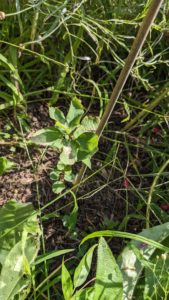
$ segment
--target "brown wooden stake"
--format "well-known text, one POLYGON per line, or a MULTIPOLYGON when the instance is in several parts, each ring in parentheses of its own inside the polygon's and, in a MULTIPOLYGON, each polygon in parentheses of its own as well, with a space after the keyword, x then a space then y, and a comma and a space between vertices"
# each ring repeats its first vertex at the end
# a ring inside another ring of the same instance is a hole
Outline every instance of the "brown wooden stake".
MULTIPOLYGON (((131 48, 130 52, 125 62, 125 64, 120 74, 112 93, 109 102, 101 119, 98 127, 96 131, 96 134, 100 137, 104 129, 107 124, 116 103, 119 98, 119 97, 128 78, 132 68, 140 51, 141 51, 143 45, 150 30, 154 20, 156 17, 158 13, 163 0, 153 0, 143 21, 131 48)), ((74 191, 76 192, 84 175, 87 168, 86 165, 83 164, 74 184, 74 191)))

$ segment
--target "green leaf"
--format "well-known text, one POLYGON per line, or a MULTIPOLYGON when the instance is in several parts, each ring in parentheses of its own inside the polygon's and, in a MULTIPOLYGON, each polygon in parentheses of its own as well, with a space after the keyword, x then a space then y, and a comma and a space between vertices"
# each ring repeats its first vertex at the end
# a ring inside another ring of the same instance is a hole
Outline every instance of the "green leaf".
POLYGON ((82 151, 85 151, 91 154, 91 153, 95 153, 93 152, 97 151, 98 143, 98 136, 96 134, 89 132, 87 132, 82 134, 75 140, 79 143, 80 147, 81 152, 82 151))
POLYGON ((57 182, 53 183, 52 187, 52 191, 57 194, 61 193, 65 188, 65 187, 64 183, 60 181, 55 181, 57 182))
POLYGON ((4 157, 0 157, 0 176, 5 172, 8 170, 12 169, 15 165, 15 163, 11 162, 11 161, 4 157))
POLYGON ((50 118, 54 119, 54 120, 59 122, 64 125, 66 123, 66 119, 63 112, 58 108, 50 107, 49 108, 49 114, 50 118))
POLYGON ((36 265, 46 261, 62 255, 69 253, 75 250, 73 249, 62 249, 64 250, 59 250, 53 251, 50 253, 49 253, 42 255, 38 256, 38 257, 34 263, 32 264, 35 265, 36 265))
POLYGON ((53 169, 51 173, 50 174, 50 179, 52 180, 56 180, 57 182, 61 173, 61 171, 56 170, 58 169, 53 169))
POLYGON ((76 292, 74 296, 73 296, 71 300, 93 300, 94 294, 94 287, 89 287, 91 288, 85 288, 76 292))
POLYGON ((8 66, 9 69, 13 72, 15 72, 16 69, 15 68, 4 55, 0 54, 0 62, 1 62, 7 66, 8 66))
POLYGON ((81 118, 84 112, 83 105, 82 105, 80 100, 77 98, 75 96, 71 102, 70 106, 66 119, 68 123, 70 128, 72 128, 72 129, 78 125, 79 125, 81 118))
POLYGON ((59 160, 57 164, 57 169, 60 171, 64 171, 71 170, 71 166, 68 166, 64 164, 59 160))
MULTIPOLYGON (((86 241, 90 239, 104 236, 111 237, 118 237, 132 239, 138 241, 139 241, 146 244, 161 250, 164 251, 169 252, 169 247, 164 246, 160 244, 160 243, 148 238, 143 236, 144 235, 144 231, 138 235, 126 232, 116 231, 106 230, 104 231, 97 231, 88 235, 82 240, 80 244, 82 244, 86 241)), ((167 230, 169 231, 169 226, 168 226, 167 230)), ((167 223, 164 225, 168 224, 169 225, 169 223, 167 223)), ((160 226, 162 226, 161 224, 160 226)))
POLYGON ((45 146, 49 145, 52 146, 53 144, 56 148, 57 147, 57 143, 60 143, 63 136, 62 134, 57 128, 53 127, 47 127, 49 128, 42 129, 38 131, 32 136, 31 141, 36 144, 47 145, 45 146))
POLYGON ((83 133, 87 132, 91 132, 95 133, 96 130, 100 121, 100 118, 99 117, 85 116, 81 123, 80 127, 79 125, 78 127, 75 131, 73 135, 75 139, 83 133))
POLYGON ((64 297, 65 300, 70 300, 73 293, 73 285, 70 274, 69 273, 64 263, 64 261, 62 261, 62 272, 61 277, 62 285, 62 289, 64 297))
POLYGON ((75 176, 72 172, 72 169, 70 174, 70 172, 65 172, 64 175, 64 180, 68 182, 73 182, 75 178, 75 176))
POLYGON ((90 271, 91 267, 92 260, 94 249, 96 248, 97 244, 96 244, 88 250, 86 254, 84 255, 79 264, 75 270, 74 275, 74 287, 76 288, 82 285, 86 280, 90 271))
MULTIPOLYGON (((90 169, 91 169, 91 156, 87 156, 87 157, 82 159, 83 163, 90 169)), ((81 155, 79 152, 79 157, 80 159, 81 155)))
POLYGON ((96 275, 96 279, 94 289, 94 300, 113 300, 115 299, 122 300, 122 294, 123 288, 122 279, 122 275, 117 264, 113 255, 109 247, 104 238, 101 237, 99 241, 98 250, 97 266, 96 275))
MULTIPOLYGON (((15 226, 18 232, 22 231, 24 226, 29 224, 28 222, 32 215, 34 211, 31 203, 27 203, 23 204, 18 202, 15 200, 9 200, 4 206, 0 208, 0 240, 4 235, 4 231, 7 232, 11 230, 15 230, 15 226)), ((33 221, 31 221, 31 226, 33 226, 33 221)), ((35 232, 37 229, 37 227, 35 227, 35 232)), ((33 227, 30 229, 33 230, 33 227)), ((16 240, 19 241, 19 240, 20 239, 16 240)), ((36 225, 36 220, 35 223, 36 225)), ((1 247, 1 242, 0 245, 1 247)))
POLYGON ((11 200, 4 206, 0 209, 0 231, 1 235, 0 252, 0 262, 1 266, 0 277, 0 300, 7 300, 14 299, 15 295, 27 294, 29 292, 31 283, 31 276, 30 269, 37 255, 40 245, 40 236, 41 232, 38 223, 37 216, 33 209, 32 204, 24 204, 18 203, 14 200, 11 200))
POLYGON ((56 126, 62 130, 63 130, 69 135, 71 131, 68 126, 66 119, 63 113, 60 109, 52 107, 49 108, 49 113, 50 117, 56 121, 55 127, 56 126))
POLYGON ((71 215, 64 215, 63 220, 64 227, 65 226, 67 226, 70 232, 70 234, 71 232, 72 234, 75 229, 77 221, 78 210, 78 206, 76 196, 72 191, 71 193, 73 197, 74 202, 74 206, 73 209, 70 214, 71 215))
POLYGON ((118 263, 121 269, 123 274, 124 286, 124 300, 132 299, 135 288, 137 284, 139 278, 145 266, 142 260, 138 258, 138 254, 136 257, 136 252, 132 250, 132 245, 141 251, 142 257, 148 262, 151 258, 151 257, 157 248, 163 250, 161 251, 166 251, 168 248, 158 243, 166 239, 169 235, 169 222, 161 225, 153 227, 149 229, 144 229, 137 237, 139 238, 136 240, 132 240, 129 244, 122 252, 118 259, 118 263), (139 241, 140 237, 142 240, 139 241), (147 244, 147 239, 149 241, 147 244), (143 239, 146 239, 145 242, 143 239))
POLYGON ((92 156, 97 150, 98 144, 98 137, 96 134, 89 132, 88 132, 81 134, 76 140, 79 144, 79 149, 77 157, 78 161, 84 161, 84 163, 90 166, 90 163, 89 163, 92 156))

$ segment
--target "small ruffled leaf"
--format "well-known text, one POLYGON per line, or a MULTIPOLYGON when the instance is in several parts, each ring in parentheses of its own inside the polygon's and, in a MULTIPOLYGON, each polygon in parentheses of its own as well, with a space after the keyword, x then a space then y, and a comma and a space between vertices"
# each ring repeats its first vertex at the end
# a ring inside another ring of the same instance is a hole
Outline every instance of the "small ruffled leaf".
POLYGON ((53 180, 58 180, 61 173, 61 172, 55 169, 54 168, 50 174, 50 179, 53 180))
POLYGON ((65 187, 64 183, 60 181, 56 181, 52 186, 52 191, 57 194, 61 193, 65 188, 65 187))
POLYGON ((96 130, 99 124, 100 120, 100 118, 99 117, 87 116, 82 120, 82 121, 80 126, 75 130, 74 135, 73 133, 74 138, 78 138, 82 133, 89 132, 95 133, 96 130))
POLYGON ((70 106, 66 119, 68 123, 70 128, 72 129, 78 125, 79 125, 81 118, 84 112, 83 106, 81 102, 78 98, 74 97, 70 105, 70 106))

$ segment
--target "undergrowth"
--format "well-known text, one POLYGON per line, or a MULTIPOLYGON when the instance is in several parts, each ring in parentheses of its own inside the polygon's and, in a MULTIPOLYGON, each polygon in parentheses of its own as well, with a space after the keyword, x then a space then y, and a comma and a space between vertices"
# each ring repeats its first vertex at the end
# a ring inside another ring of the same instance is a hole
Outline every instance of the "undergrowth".
MULTIPOLYGON (((2 206, 0 210, 0 300, 21 299, 63 299, 67 300, 108 299, 141 299, 150 300, 168 299, 169 288, 168 271, 169 202, 168 198, 169 150, 168 140, 169 134, 169 85, 168 81, 169 73, 169 5, 167 0, 163 1, 159 12, 141 52, 138 57, 127 82, 99 142, 95 131, 104 111, 116 82, 140 25, 146 14, 151 1, 81 0, 76 1, 38 0, 8 0, 0 2, 0 89, 0 145, 2 149, 0 160, 0 174, 2 181, 5 176, 11 176, 28 166, 35 177, 33 208, 31 204, 20 203, 23 199, 9 199, 6 190, 7 200, 0 196, 2 206), (78 194, 72 184, 81 167, 81 161, 88 166, 87 173, 78 187, 78 194), (43 177, 39 170, 45 168, 46 183, 41 185, 39 177, 43 177), (21 166, 17 159, 18 152, 27 162, 21 166), (40 122, 35 126, 31 119, 35 108, 37 112, 34 117, 40 122), (44 160, 50 156, 50 166, 44 167, 44 160), (41 116, 46 113, 47 107, 47 121, 41 122, 41 116), (40 108, 42 115, 37 116, 40 108)), ((10 191, 15 196, 15 190, 10 191)))

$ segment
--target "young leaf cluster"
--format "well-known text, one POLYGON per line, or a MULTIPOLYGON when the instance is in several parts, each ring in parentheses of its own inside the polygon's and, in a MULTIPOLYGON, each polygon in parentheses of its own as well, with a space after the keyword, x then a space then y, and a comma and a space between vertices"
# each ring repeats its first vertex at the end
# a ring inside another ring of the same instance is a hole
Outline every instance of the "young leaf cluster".
POLYGON ((66 116, 59 108, 55 107, 49 107, 49 113, 50 117, 55 121, 55 126, 42 129, 36 132, 32 138, 32 142, 46 146, 50 146, 53 148, 58 150, 60 154, 59 159, 57 165, 53 170, 50 175, 51 179, 54 181, 53 188, 54 193, 60 193, 65 187, 65 182, 73 182, 75 175, 73 174, 72 167, 75 163, 80 161, 84 163, 89 167, 91 167, 91 158, 97 150, 98 144, 98 137, 95 133, 99 120, 97 117, 89 117, 87 116, 82 119, 84 112, 84 108, 81 102, 78 98, 74 97, 71 102, 68 112, 66 116))

